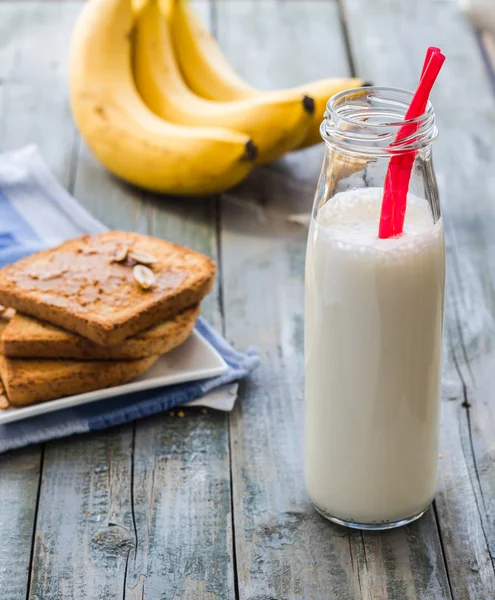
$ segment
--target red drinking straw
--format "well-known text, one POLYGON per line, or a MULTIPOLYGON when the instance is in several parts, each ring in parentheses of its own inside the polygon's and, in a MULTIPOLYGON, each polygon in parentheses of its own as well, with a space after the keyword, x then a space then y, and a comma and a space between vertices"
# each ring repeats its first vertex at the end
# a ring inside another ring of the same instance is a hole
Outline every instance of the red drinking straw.
MULTIPOLYGON (((393 232, 402 232, 403 228, 409 183, 413 164, 416 153, 412 151, 400 157, 395 156, 391 162, 394 162, 391 166, 397 178, 397 183, 396 190, 398 190, 397 197, 402 199, 403 203, 399 206, 395 205, 395 210, 393 211, 392 226, 393 232)), ((429 66, 433 54, 440 53, 440 48, 431 46, 427 50, 424 61, 420 78, 420 82, 429 66)), ((392 145, 412 134, 420 126, 416 125, 403 126, 397 134, 395 141, 392 145)), ((389 189, 389 194, 393 194, 391 187, 391 177, 386 179, 386 185, 389 189)), ((421 115, 426 109, 427 100, 419 111, 421 115)), ((415 118, 406 114, 406 119, 415 118)), ((412 112, 410 105, 408 113, 412 112)), ((396 236, 396 233, 391 234, 396 236)))
POLYGON ((441 52, 440 48, 430 46, 427 50, 422 70, 420 78, 420 80, 423 76, 430 60, 432 55, 432 54, 441 52))
MULTIPOLYGON (((381 239, 402 234, 407 201, 407 195, 412 168, 414 162, 415 152, 411 151, 401 155, 395 155, 391 158, 385 180, 378 235, 381 239)), ((432 87, 445 60, 445 56, 436 47, 430 47, 427 51, 419 85, 408 109, 405 116, 405 121, 416 118, 424 113, 432 87)), ((400 146, 400 142, 413 135, 420 125, 416 123, 407 123, 401 127, 394 141, 391 146, 400 146)))
MULTIPOLYGON (((400 160, 399 177, 399 183, 398 206, 394 212, 394 229, 397 235, 402 234, 407 203, 407 194, 413 165, 416 154, 414 150, 404 155, 395 157, 400 160)), ((410 115, 406 114, 406 119, 410 119, 423 114, 426 109, 429 95, 445 59, 444 55, 438 51, 432 53, 430 59, 427 64, 421 81, 424 81, 425 91, 426 94, 419 106, 418 113, 410 115)), ((419 128, 419 124, 410 124, 402 127, 397 137, 400 141, 414 134, 419 128)))

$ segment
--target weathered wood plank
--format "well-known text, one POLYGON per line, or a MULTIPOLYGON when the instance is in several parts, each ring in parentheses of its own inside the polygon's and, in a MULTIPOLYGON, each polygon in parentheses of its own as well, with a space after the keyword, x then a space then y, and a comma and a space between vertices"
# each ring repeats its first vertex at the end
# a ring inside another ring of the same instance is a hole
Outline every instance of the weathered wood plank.
POLYGON ((125 581, 126 565, 135 546, 132 513, 129 506, 132 457, 133 425, 115 431, 79 436, 46 444, 45 456, 31 577, 30 599, 47 598, 87 599, 102 598, 122 600, 125 581))
POLYGON ((73 146, 77 137, 66 98, 67 74, 66 64, 67 52, 74 17, 78 10, 78 3, 64 4, 38 1, 19 2, 6 1, 0 4, 0 38, 2 42, 0 49, 0 95, 2 106, 0 133, 1 150, 17 149, 27 144, 37 144, 44 159, 57 177, 65 184, 69 181, 73 146))
POLYGON ((186 600, 234 600, 234 576, 232 554, 231 495, 229 460, 228 432, 225 415, 218 413, 204 414, 198 409, 185 410, 183 418, 178 417, 179 411, 174 411, 175 417, 167 416, 145 420, 137 425, 134 464, 134 509, 137 544, 137 551, 129 562, 125 599, 134 600, 145 598, 171 600, 178 598, 186 600))
MULTIPOLYGON (((302 468, 303 278, 306 231, 287 222, 288 214, 310 211, 322 154, 322 147, 294 155, 252 176, 247 183, 222 198, 222 246, 226 325, 227 335, 240 346, 255 342, 262 348, 263 366, 245 387, 242 402, 233 414, 231 425, 235 536, 240 598, 364 598, 369 599, 450 598, 434 513, 408 528, 378 535, 354 533, 324 522, 310 507, 305 493, 302 468)), ((301 83, 312 78, 347 74, 349 68, 336 4, 329 2, 247 2, 216 3, 218 39, 245 78, 260 87, 279 87, 301 83)))
MULTIPOLYGON (((46 161, 65 185, 69 180, 71 149, 75 133, 62 91, 65 84, 61 74, 60 57, 66 48, 69 32, 53 25, 57 19, 66 20, 72 9, 53 5, 43 5, 39 2, 7 2, 0 4, 0 151, 15 149, 29 143, 37 143, 46 161)), ((0 459, 0 537, 2 544, 0 554, 0 586, 2 596, 9 600, 24 600, 28 593, 33 532, 35 524, 42 457, 40 448, 37 446, 3 455, 0 459)))
POLYGON ((0 455, 0 538, 2 542, 0 549, 0 587, 3 597, 9 600, 24 600, 27 596, 32 539, 37 507, 37 498, 41 465, 41 455, 39 447, 0 455))
POLYGON ((228 442, 224 416, 220 414, 203 415, 200 410, 191 410, 185 418, 169 417, 147 419, 135 427, 131 425, 115 430, 49 443, 47 447, 33 567, 31 598, 117 599, 126 598, 200 599, 233 598, 230 522, 230 484, 228 476, 228 442))
POLYGON ((495 513, 493 503, 495 491, 495 447, 491 433, 494 427, 493 364, 492 341, 493 337, 494 275, 489 258, 493 248, 494 211, 491 199, 495 178, 495 160, 492 148, 495 131, 495 105, 487 74, 472 30, 454 1, 432 3, 425 0, 412 3, 378 0, 371 4, 362 0, 343 0, 358 73, 367 73, 379 84, 414 87, 425 49, 430 44, 440 45, 448 59, 433 94, 441 137, 435 147, 436 166, 442 196, 447 228, 448 280, 447 292, 444 397, 442 417, 440 482, 436 503, 454 599, 494 598, 495 590, 493 563, 495 543, 495 513))
MULTIPOLYGON (((182 598, 204 600, 234 597, 231 530, 229 456, 227 420, 224 414, 205 415, 200 411, 185 411, 185 418, 161 415, 103 433, 47 444, 33 567, 32 599, 63 595, 68 598, 182 598), (54 524, 58 512, 63 516, 54 524)), ((73 185, 75 195, 94 215, 112 228, 141 231, 183 243, 216 257, 216 199, 183 200, 146 194, 118 181, 107 173, 82 142, 78 146, 73 185)), ((221 327, 218 295, 215 291, 204 304, 203 314, 221 327)))
POLYGON ((434 511, 430 509, 426 515, 418 521, 403 529, 383 533, 369 533, 353 536, 353 552, 357 558, 359 568, 362 598, 398 600, 405 598, 415 598, 426 600, 433 598, 451 598, 442 553, 439 542, 437 527, 434 511))

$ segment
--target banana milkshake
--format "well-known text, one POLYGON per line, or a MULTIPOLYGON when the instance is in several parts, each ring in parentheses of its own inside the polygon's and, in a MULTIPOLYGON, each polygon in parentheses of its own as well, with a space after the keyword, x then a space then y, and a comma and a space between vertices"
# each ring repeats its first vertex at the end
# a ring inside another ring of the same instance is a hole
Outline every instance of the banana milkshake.
POLYGON ((306 276, 306 482, 309 495, 316 508, 327 517, 351 526, 355 523, 364 528, 383 528, 416 518, 429 506, 434 497, 437 477, 439 400, 441 360, 444 274, 444 243, 442 218, 434 219, 430 204, 425 199, 409 194, 407 200, 407 217, 402 235, 379 240, 377 232, 383 188, 373 187, 340 192, 319 207, 312 218, 307 249, 306 276))

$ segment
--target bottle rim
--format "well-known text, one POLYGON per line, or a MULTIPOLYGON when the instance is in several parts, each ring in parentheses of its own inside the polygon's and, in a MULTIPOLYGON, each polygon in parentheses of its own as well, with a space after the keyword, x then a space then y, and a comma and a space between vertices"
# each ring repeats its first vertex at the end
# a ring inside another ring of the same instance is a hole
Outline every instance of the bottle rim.
POLYGON ((404 118, 414 93, 405 89, 380 86, 370 86, 346 90, 332 96, 327 103, 323 121, 320 127, 320 132, 324 141, 347 152, 380 156, 384 155, 389 156, 423 148, 431 144, 438 135, 433 107, 429 100, 424 112, 416 118, 405 120, 404 118), (396 140, 397 133, 405 124, 413 127, 412 133, 398 142, 396 140))

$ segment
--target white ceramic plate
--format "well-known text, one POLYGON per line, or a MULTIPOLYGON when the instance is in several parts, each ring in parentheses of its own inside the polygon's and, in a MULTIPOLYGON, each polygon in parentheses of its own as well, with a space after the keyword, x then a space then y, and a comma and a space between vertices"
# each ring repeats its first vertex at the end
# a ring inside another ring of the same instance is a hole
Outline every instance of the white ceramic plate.
POLYGON ((6 409, 0 409, 0 424, 20 420, 54 411, 77 406, 83 404, 132 392, 155 388, 207 378, 222 374, 229 368, 221 356, 202 335, 195 331, 186 342, 171 352, 163 356, 144 374, 129 383, 122 385, 28 406, 24 407, 10 407, 6 409))

